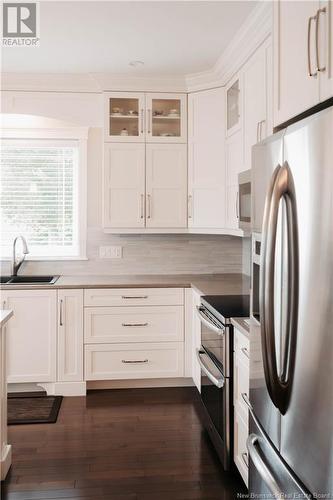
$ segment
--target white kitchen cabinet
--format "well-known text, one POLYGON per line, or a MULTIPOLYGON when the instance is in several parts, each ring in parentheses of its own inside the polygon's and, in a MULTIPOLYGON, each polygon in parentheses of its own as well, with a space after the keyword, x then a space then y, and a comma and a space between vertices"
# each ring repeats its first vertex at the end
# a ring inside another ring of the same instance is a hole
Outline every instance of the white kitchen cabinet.
POLYGON ((150 143, 152 142, 165 143, 187 143, 187 98, 185 94, 172 94, 158 93, 154 94, 150 93, 146 95, 146 141, 150 143))
POLYGON ((243 142, 242 131, 241 129, 226 139, 226 216, 226 227, 231 230, 238 231, 239 210, 238 207, 238 174, 244 169, 243 158, 243 142))
POLYGON ((105 108, 104 121, 104 133, 105 141, 122 142, 145 142, 145 93, 134 93, 114 92, 104 94, 104 104, 105 108))
POLYGON ((147 93, 115 92, 108 92, 104 94, 104 138, 106 142, 130 143, 137 142, 182 143, 187 143, 187 98, 186 94, 147 93))
POLYGON ((319 60, 317 65, 323 70, 320 72, 319 85, 319 89, 320 101, 324 101, 333 96, 333 1, 319 1, 319 8, 320 10, 318 19, 319 23, 319 38, 318 42, 319 46, 318 55, 319 60))
POLYGON ((161 144, 148 144, 146 147, 146 228, 185 228, 187 225, 187 156, 186 145, 178 144, 169 145, 161 144))
POLYGON ((103 207, 103 222, 104 228, 145 228, 145 144, 130 143, 122 144, 117 143, 115 144, 105 144, 104 153, 104 177, 103 188, 104 192, 103 207))
POLYGON ((242 86, 241 75, 236 74, 228 84, 227 83, 226 90, 226 134, 228 138, 230 136, 241 129, 242 123, 242 86))
POLYGON ((94 289, 88 289, 84 290, 84 306, 100 307, 115 306, 156 306, 179 305, 184 305, 184 290, 181 288, 117 288, 113 289, 101 288, 96 288, 94 289))
POLYGON ((184 342, 184 306, 129 306, 127 307, 86 307, 84 323, 85 325, 85 343, 159 342, 177 341, 184 342))
POLYGON ((244 170, 251 169, 252 146, 254 145, 272 133, 271 119, 272 89, 270 74, 272 68, 271 55, 271 41, 270 40, 261 46, 248 61, 242 70, 243 100, 243 126, 244 170))
POLYGON ((111 344, 85 344, 85 380, 91 380, 137 379, 152 378, 184 377, 184 342, 161 342, 159 343, 133 343, 111 344))
POLYGON ((58 373, 57 380, 60 382, 72 382, 83 381, 83 289, 64 289, 58 291, 58 373))
POLYGON ((13 310, 14 315, 7 327, 7 371, 9 383, 42 382, 56 382, 57 336, 57 291, 49 290, 8 290, 2 292, 2 298, 5 303, 5 308, 13 310))
POLYGON ((204 230, 215 228, 224 228, 225 224, 225 92, 224 88, 209 90, 190 94, 188 100, 189 129, 188 146, 188 227, 204 230))
POLYGON ((332 30, 332 2, 308 1, 280 1, 274 2, 274 80, 275 84, 274 95, 274 126, 279 125, 294 117, 333 95, 332 64, 333 41, 331 36, 332 30), (319 9, 326 9, 325 13, 319 9))
POLYGON ((249 432, 249 422, 248 409, 244 401, 243 396, 249 396, 249 338, 234 326, 234 367, 233 371, 234 387, 233 401, 234 411, 234 461, 246 485, 248 484, 248 456, 246 442, 249 432))
POLYGON ((192 336, 192 376, 194 383, 200 393, 201 391, 201 368, 198 361, 197 356, 197 349, 201 349, 201 323, 196 311, 196 307, 200 305, 200 294, 194 291, 193 292, 193 312, 192 329, 193 327, 192 336))

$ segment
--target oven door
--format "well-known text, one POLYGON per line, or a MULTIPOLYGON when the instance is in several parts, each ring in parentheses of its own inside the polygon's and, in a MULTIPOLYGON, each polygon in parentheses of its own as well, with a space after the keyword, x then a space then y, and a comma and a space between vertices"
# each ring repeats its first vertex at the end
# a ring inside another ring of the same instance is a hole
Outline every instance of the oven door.
POLYGON ((251 228, 251 171, 246 171, 239 174, 238 205, 238 210, 239 228, 247 230, 251 228))
POLYGON ((197 350, 197 356, 199 364, 201 368, 201 398, 203 403, 204 409, 205 426, 213 442, 225 469, 229 469, 230 461, 230 383, 229 378, 225 378, 223 374, 203 347, 197 350))
POLYGON ((197 313, 201 322, 201 344, 204 349, 220 368, 221 371, 225 377, 230 377, 230 336, 229 327, 226 327, 222 324, 202 305, 197 307, 197 313))

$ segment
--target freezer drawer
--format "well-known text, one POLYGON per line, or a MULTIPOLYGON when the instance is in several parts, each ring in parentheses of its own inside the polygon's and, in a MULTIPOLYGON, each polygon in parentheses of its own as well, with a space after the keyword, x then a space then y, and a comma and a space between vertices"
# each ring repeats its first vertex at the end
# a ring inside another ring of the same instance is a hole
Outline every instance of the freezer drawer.
POLYGON ((249 458, 249 490, 250 498, 265 498, 265 500, 280 498, 305 499, 309 498, 309 493, 296 477, 292 473, 266 435, 256 422, 252 415, 250 415, 250 433, 247 440, 247 446, 249 458))

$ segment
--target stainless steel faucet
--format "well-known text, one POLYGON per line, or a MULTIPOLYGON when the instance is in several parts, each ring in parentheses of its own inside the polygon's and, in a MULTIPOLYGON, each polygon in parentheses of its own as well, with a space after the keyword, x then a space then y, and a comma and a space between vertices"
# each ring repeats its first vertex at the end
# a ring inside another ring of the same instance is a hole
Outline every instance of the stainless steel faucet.
POLYGON ((25 258, 25 255, 29 253, 29 252, 26 240, 21 234, 14 239, 13 244, 12 265, 12 276, 17 276, 18 271, 23 262, 25 258), (17 260, 16 255, 16 244, 19 238, 20 239, 21 239, 23 246, 23 256, 21 259, 17 260))

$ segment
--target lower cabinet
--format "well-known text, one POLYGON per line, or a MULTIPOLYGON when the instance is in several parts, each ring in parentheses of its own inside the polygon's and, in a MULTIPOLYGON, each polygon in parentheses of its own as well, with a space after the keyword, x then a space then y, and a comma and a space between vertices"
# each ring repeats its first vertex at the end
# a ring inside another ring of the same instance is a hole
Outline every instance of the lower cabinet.
POLYGON ((83 380, 83 289, 65 289, 63 290, 58 290, 58 369, 58 376, 57 378, 59 382, 77 382, 83 380))
POLYGON ((193 310, 192 333, 192 376, 194 383, 200 393, 201 391, 201 369, 199 363, 197 359, 197 349, 200 349, 201 345, 201 323, 199 318, 196 313, 196 307, 200 305, 200 294, 194 291, 193 292, 193 310))
POLYGON ((184 376, 184 344, 181 342, 168 342, 166 343, 143 343, 121 344, 93 344, 85 345, 85 380, 135 379, 151 378, 180 377, 184 376))
POLYGON ((85 381, 106 380, 184 377, 184 330, 184 290, 179 288, 170 289, 156 288, 149 289, 86 290, 84 297, 84 321, 85 381))
POLYGON ((4 291, 2 295, 5 308, 14 310, 14 314, 7 328, 7 379, 9 383, 44 382, 54 382, 56 378, 57 340, 57 290, 12 290, 4 291))
POLYGON ((249 339, 238 329, 234 327, 234 371, 233 373, 234 383, 234 461, 246 485, 248 485, 248 456, 246 442, 249 432, 249 425, 248 410, 242 395, 249 395, 249 339))

